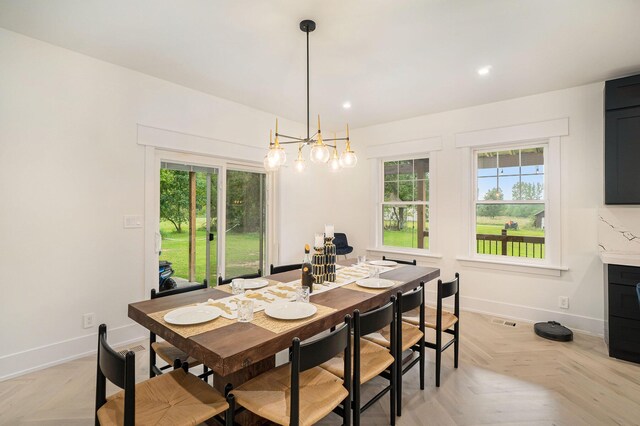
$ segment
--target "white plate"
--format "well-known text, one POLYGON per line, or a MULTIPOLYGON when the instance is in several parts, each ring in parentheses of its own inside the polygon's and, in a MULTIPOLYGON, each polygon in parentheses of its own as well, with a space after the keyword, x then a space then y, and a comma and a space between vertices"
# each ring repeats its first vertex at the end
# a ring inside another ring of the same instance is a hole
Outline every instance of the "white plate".
POLYGON ((176 309, 167 313, 164 317, 164 319, 167 323, 177 325, 187 325, 203 323, 214 319, 222 314, 221 310, 213 306, 201 305, 189 306, 176 309))
POLYGON ((377 266, 396 266, 397 264, 397 262, 388 260, 372 260, 368 262, 369 264, 377 266))
POLYGON ((368 288, 379 289, 389 288, 395 286, 394 282, 386 279, 376 278, 367 278, 365 279, 357 280, 356 283, 359 286, 368 288))
POLYGON ((278 303, 270 305, 265 308, 265 314, 273 318, 287 320, 303 319, 314 315, 317 311, 317 307, 310 303, 300 302, 286 302, 284 303, 278 303))
POLYGON ((270 283, 267 279, 259 278, 255 278, 253 279, 244 279, 244 289, 246 290, 257 289, 265 287, 270 283))

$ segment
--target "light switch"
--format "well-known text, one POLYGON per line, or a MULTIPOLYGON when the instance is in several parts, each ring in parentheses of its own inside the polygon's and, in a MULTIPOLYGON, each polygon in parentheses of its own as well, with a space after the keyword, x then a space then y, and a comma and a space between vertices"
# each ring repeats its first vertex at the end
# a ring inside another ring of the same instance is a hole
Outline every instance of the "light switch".
POLYGON ((125 215, 124 218, 124 228, 142 228, 142 216, 138 215, 125 215))

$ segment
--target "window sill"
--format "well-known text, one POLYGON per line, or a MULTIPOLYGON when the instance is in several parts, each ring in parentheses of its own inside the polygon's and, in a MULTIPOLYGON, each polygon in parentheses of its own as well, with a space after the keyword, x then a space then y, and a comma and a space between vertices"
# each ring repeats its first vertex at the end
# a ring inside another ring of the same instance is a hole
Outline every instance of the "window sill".
POLYGON ((456 259, 465 266, 476 267, 480 268, 532 274, 536 274, 550 276, 561 276, 562 271, 568 271, 569 267, 563 266, 547 265, 501 261, 489 259, 483 259, 459 256, 456 259))
POLYGON ((367 252, 387 254, 387 253, 403 255, 421 258, 442 259, 442 254, 432 253, 421 249, 399 248, 373 247, 369 247, 371 248, 367 248, 367 252))

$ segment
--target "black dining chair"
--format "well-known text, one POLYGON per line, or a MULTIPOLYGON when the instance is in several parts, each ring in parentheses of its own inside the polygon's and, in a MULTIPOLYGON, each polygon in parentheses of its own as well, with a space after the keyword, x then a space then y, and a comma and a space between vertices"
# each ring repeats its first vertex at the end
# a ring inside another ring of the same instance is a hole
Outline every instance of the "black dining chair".
POLYGON ((351 316, 347 315, 344 323, 326 336, 312 339, 303 343, 297 337, 293 339, 290 354, 291 362, 268 371, 242 384, 229 395, 231 409, 234 413, 235 404, 276 424, 296 426, 301 424, 312 425, 333 411, 342 416, 343 425, 350 426, 351 413, 349 408, 351 399, 351 316), (343 354, 344 379, 338 377, 319 366, 339 353, 343 354))
MULTIPOLYGON (((424 333, 424 324, 421 326, 416 326, 402 321, 402 313, 417 308, 424 316, 424 284, 422 281, 417 288, 405 294, 398 292, 397 297, 397 318, 396 322, 397 334, 397 344, 395 349, 397 355, 396 376, 396 395, 397 397, 396 410, 399 417, 402 413, 402 376, 412 368, 416 363, 420 363, 420 389, 424 389, 425 338, 424 333), (419 355, 403 365, 403 353, 407 351, 411 351, 419 355)), ((387 348, 393 351, 393 346, 391 340, 391 330, 388 326, 379 331, 365 335, 364 338, 387 348)))
MULTIPOLYGON (((426 342, 426 346, 436 351, 436 387, 440 387, 441 358, 442 352, 452 345, 454 345, 454 368, 458 368, 459 350, 459 320, 460 316, 459 301, 459 274, 456 272, 454 280, 447 282, 438 279, 437 300, 437 304, 436 309, 425 307, 425 313, 423 323, 427 327, 435 330, 436 336, 436 342, 426 342), (455 295, 454 302, 454 312, 452 313, 443 310, 442 305, 442 300, 455 295), (443 332, 453 336, 452 339, 443 345, 443 332)), ((403 320, 415 325, 420 324, 420 319, 413 316, 405 316, 403 320)))
MULTIPOLYGON (((354 426, 359 426, 361 414, 387 393, 389 393, 390 409, 390 424, 394 426, 396 415, 396 397, 395 393, 396 385, 396 362, 398 358, 395 350, 396 346, 396 330, 397 310, 396 297, 392 296, 390 302, 374 310, 361 314, 358 310, 354 311, 353 322, 353 373, 352 388, 353 400, 352 405, 354 426), (361 404, 361 386, 379 375, 390 382, 366 403, 361 404), (390 337, 390 348, 384 347, 361 337, 376 332, 388 326, 391 330, 390 337)), ((341 378, 344 378, 343 359, 341 355, 323 363, 321 367, 341 378)))
POLYGON ((353 247, 349 245, 346 234, 342 233, 334 233, 334 239, 333 243, 335 244, 336 248, 336 255, 341 255, 345 256, 353 252, 353 247))
POLYGON ((405 294, 398 292, 398 355, 401 360, 398 365, 397 394, 397 408, 398 416, 401 416, 402 410, 402 391, 403 387, 402 378, 415 364, 419 363, 419 379, 420 389, 424 391, 425 383, 425 330, 424 317, 425 313, 424 292, 424 281, 417 288, 405 294), (410 311, 418 308, 419 317, 422 321, 419 325, 415 326, 402 321, 402 317, 403 313, 410 311), (410 350, 419 355, 403 365, 402 358, 402 352, 410 350))
POLYGON ((394 259, 388 258, 383 255, 382 260, 386 260, 393 261, 399 264, 413 265, 416 266, 417 264, 416 258, 411 261, 404 260, 398 259, 394 259))
POLYGON ((260 278, 262 275, 262 270, 258 269, 257 273, 251 273, 230 278, 224 279, 220 276, 218 278, 218 285, 222 285, 231 283, 233 279, 240 278, 249 279, 256 278, 260 278))
POLYGON ((232 426, 227 398, 193 375, 187 372, 187 368, 180 368, 181 364, 177 360, 173 371, 144 381, 140 383, 135 384, 135 353, 129 350, 124 356, 116 351, 107 343, 107 327, 102 323, 99 327, 98 340, 95 418, 95 425, 122 425, 129 426, 149 424, 196 425, 213 418, 224 412, 226 421, 218 417, 217 421, 228 426, 232 426), (114 395, 106 397, 106 383, 107 379, 122 390, 114 395))
POLYGON ((301 269, 303 264, 299 263, 297 264, 290 264, 286 265, 274 266, 272 263, 270 266, 270 275, 272 275, 276 274, 290 271, 300 269, 301 269))
MULTIPOLYGON (((201 362, 189 356, 184 352, 169 343, 165 341, 158 342, 156 334, 150 331, 149 368, 149 377, 152 378, 163 373, 162 371, 172 367, 176 359, 183 363, 188 363, 189 366, 193 367, 201 364, 201 362), (156 356, 158 356, 167 364, 162 367, 158 367, 156 356)), ((150 298, 154 299, 199 290, 206 289, 208 285, 204 283, 198 285, 183 287, 165 291, 158 292, 154 289, 151 290, 150 298)), ((208 374, 208 368, 204 365, 204 379, 208 374)))

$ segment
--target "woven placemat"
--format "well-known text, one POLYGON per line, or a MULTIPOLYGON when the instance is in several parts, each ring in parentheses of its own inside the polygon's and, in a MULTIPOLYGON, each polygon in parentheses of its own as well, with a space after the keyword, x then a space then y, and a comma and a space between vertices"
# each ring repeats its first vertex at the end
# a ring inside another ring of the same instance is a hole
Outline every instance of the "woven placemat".
POLYGON ((336 309, 316 304, 312 304, 317 307, 317 311, 313 316, 299 320, 281 320, 272 318, 266 315, 263 311, 255 313, 253 321, 251 323, 277 334, 285 332, 328 315, 336 311, 336 309))
MULTIPOLYGON (((220 290, 230 294, 232 294, 232 290, 230 282, 229 284, 219 285, 215 287, 218 290, 220 290)), ((278 281, 267 279, 269 283, 267 287, 276 285, 280 283, 279 281, 278 281)))
POLYGON ((186 338, 217 329, 235 323, 237 320, 231 320, 221 317, 221 316, 211 321, 199 324, 191 325, 176 325, 167 323, 163 318, 165 314, 177 308, 170 309, 149 314, 148 316, 173 331, 177 334, 185 338, 186 338))
POLYGON ((358 291, 375 294, 379 294, 395 287, 404 282, 400 281, 390 280, 394 282, 394 287, 377 289, 371 288, 362 287, 356 284, 355 282, 344 286, 341 288, 358 291))

